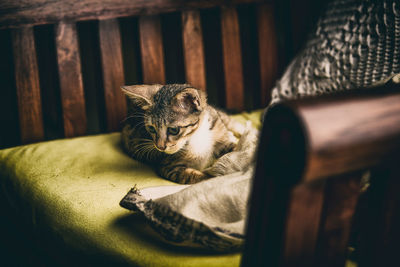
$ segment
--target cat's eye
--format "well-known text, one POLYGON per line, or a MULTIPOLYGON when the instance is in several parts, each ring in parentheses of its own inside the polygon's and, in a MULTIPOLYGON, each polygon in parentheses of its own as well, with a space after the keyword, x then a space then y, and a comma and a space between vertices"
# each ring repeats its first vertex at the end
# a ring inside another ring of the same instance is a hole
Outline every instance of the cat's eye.
POLYGON ((147 129, 149 133, 154 134, 156 133, 156 129, 152 126, 151 125, 147 126, 147 129))
POLYGON ((177 135, 180 131, 180 127, 169 127, 167 131, 168 131, 168 134, 175 135, 177 135))

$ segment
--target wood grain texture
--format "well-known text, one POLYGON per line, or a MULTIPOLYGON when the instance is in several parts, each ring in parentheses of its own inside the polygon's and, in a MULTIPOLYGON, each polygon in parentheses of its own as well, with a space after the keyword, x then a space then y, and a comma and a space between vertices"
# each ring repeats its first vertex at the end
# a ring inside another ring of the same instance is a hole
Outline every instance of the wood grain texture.
POLYGON ((271 99, 271 90, 275 84, 277 78, 278 70, 278 51, 276 29, 275 25, 274 10, 274 6, 271 4, 261 4, 257 6, 257 19, 259 52, 260 72, 260 78, 261 102, 262 106, 267 106, 271 99))
POLYGON ((324 205, 324 217, 322 220, 320 234, 316 251, 316 260, 314 264, 316 266, 344 266, 348 250, 348 243, 354 215, 358 198, 361 192, 360 182, 362 174, 360 173, 341 176, 327 181, 324 205))
POLYGON ((86 113, 83 87, 79 49, 76 27, 74 23, 61 22, 55 25, 55 33, 57 58, 62 107, 64 128, 64 133, 65 137, 70 137, 82 135, 86 134, 86 113))
POLYGON ((154 84, 156 83, 165 84, 166 80, 165 67, 165 63, 162 38, 160 16, 141 16, 139 19, 139 24, 140 44, 142 64, 143 80, 144 84, 154 84))
POLYGON ((121 45, 121 38, 118 21, 115 18, 110 20, 101 20, 99 23, 99 32, 100 50, 102 66, 103 80, 105 103, 107 119, 107 127, 108 131, 115 131, 120 130, 120 124, 124 117, 126 116, 127 110, 126 100, 120 88, 124 83, 124 75, 121 45))
POLYGON ((309 138, 309 162, 304 176, 306 180, 311 180, 319 177, 330 176, 378 165, 395 150, 400 148, 400 93, 395 93, 373 96, 363 95, 334 100, 321 100, 319 104, 310 105, 305 102, 299 109, 299 114, 308 132, 309 138))
POLYGON ((43 121, 38 68, 35 47, 33 28, 29 27, 12 30, 13 53, 14 57, 15 74, 20 126, 21 138, 21 142, 25 144, 28 143, 43 140, 44 136, 43 121))
POLYGON ((226 102, 226 108, 237 110, 244 110, 244 87, 243 70, 239 26, 238 15, 236 9, 232 7, 221 7, 221 28, 223 51, 223 59, 225 80, 226 102))
POLYGON ((186 81, 193 86, 204 91, 206 90, 206 76, 205 63, 204 48, 202 31, 200 15, 199 11, 192 10, 188 11, 182 11, 183 45, 184 57, 185 69, 186 81))
MULTIPOLYGON (((34 0, 30 1, 22 0, 1 0, 0 5, 0 28, 11 27, 19 27, 25 25, 34 25, 54 23, 62 20, 75 21, 101 19, 108 19, 127 16, 142 15, 152 15, 156 14, 176 11, 186 9, 207 8, 214 7, 226 3, 226 0, 209 0, 205 1, 191 0, 177 0, 173 1, 167 0, 156 0, 154 1, 142 0, 70 0, 66 1, 62 0, 34 0)), ((261 0, 232 0, 232 4, 259 2, 261 0)))
POLYGON ((317 184, 300 184, 293 189, 291 193, 286 224, 286 228, 284 244, 283 261, 283 266, 302 266, 307 267, 313 265, 316 256, 318 236, 322 210, 324 201, 324 183, 319 183, 317 184))

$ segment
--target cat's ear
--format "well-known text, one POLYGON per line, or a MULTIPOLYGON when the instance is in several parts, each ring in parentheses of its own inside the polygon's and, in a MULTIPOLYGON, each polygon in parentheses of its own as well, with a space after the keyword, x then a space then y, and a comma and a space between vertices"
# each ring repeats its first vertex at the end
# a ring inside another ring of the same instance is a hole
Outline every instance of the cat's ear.
POLYGON ((121 88, 124 93, 137 105, 144 110, 148 109, 153 103, 153 97, 158 91, 158 90, 163 86, 159 84, 156 84, 152 85, 140 85, 122 86, 121 88))
POLYGON ((206 93, 200 90, 193 88, 186 88, 181 92, 176 95, 172 101, 173 107, 176 111, 197 112, 202 111, 206 105, 206 93))

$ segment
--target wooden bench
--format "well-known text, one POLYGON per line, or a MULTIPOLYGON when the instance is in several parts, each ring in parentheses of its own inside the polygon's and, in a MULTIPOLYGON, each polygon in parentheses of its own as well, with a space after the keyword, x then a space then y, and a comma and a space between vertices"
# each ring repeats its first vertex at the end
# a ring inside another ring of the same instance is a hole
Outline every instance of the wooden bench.
MULTIPOLYGON (((276 10, 274 1, 241 0, 227 1, 116 0, 24 1, 5 0, 0 2, 0 29, 2 36, 9 37, 12 45, 12 63, 7 66, 14 66, 15 85, 7 85, 16 92, 20 138, 13 136, 5 146, 30 143, 62 137, 72 137, 101 132, 117 131, 126 113, 126 100, 118 88, 125 83, 148 83, 187 82, 208 92, 222 108, 239 111, 264 106, 269 102, 271 89, 283 64, 278 49, 278 33, 275 23, 276 10), (238 7, 251 7, 254 15, 253 35, 244 32, 240 22, 238 7), (174 14, 180 28, 167 32, 177 39, 173 43, 163 32, 165 14, 174 14), (183 64, 173 70, 184 70, 172 79, 167 77, 169 69, 166 59, 177 55, 177 62, 180 56, 183 64), (257 51, 248 58, 243 57, 243 35, 252 37, 257 51), (218 32, 205 40, 204 25, 218 32), (253 93, 252 105, 246 105, 246 94, 253 93), (76 26, 87 27, 86 31, 79 31, 76 26), (93 128, 93 112, 98 120, 93 128), (89 40, 89 46, 82 44, 82 39, 89 40), (221 66, 215 66, 219 61, 212 57, 220 57, 221 66), (51 127, 55 127, 55 134, 51 134, 51 127), (98 48, 98 57, 93 48, 98 48)), ((272 110, 264 126, 259 151, 248 226, 248 234, 242 262, 243 266, 263 265, 280 266, 344 266, 351 231, 356 231, 357 252, 361 266, 389 266, 396 259, 394 247, 396 243, 398 215, 398 156, 400 135, 399 94, 392 90, 313 100, 296 101, 272 110), (360 201, 360 179, 370 171, 370 188, 360 201), (354 223, 353 218, 358 218, 359 226, 354 223)), ((3 102, 12 101, 13 94, 6 94, 3 102)), ((303 25, 294 23, 297 29, 303 25)))

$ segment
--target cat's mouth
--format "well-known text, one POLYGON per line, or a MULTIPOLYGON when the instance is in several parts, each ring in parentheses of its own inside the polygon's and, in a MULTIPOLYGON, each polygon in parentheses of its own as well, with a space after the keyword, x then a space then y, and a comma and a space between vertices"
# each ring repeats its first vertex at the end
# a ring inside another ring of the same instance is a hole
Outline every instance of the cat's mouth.
POLYGON ((178 144, 173 144, 175 145, 168 146, 164 149, 161 149, 159 148, 155 145, 154 145, 157 150, 164 153, 169 154, 173 154, 179 151, 180 148, 176 145, 178 144))

